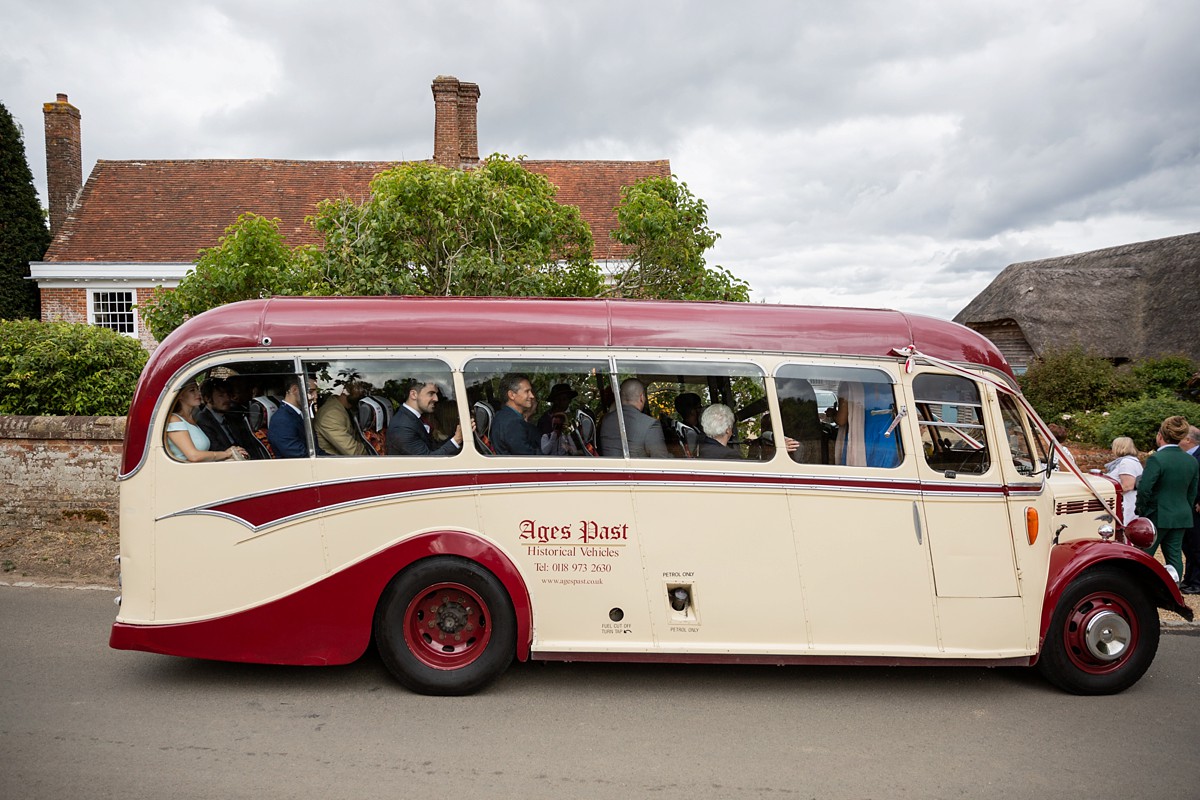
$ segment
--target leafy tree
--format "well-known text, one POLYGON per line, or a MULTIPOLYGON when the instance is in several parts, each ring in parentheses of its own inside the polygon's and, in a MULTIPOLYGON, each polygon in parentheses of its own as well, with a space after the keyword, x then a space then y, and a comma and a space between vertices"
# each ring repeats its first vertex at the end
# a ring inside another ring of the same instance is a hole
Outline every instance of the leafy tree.
POLYGON ((1132 375, 1141 393, 1148 397, 1162 396, 1167 397, 1181 396, 1186 390, 1188 382, 1197 372, 1197 365, 1189 357, 1178 355, 1144 360, 1132 365, 1132 375))
POLYGON ((191 316, 227 303, 279 294, 301 294, 315 285, 308 248, 289 250, 279 230, 280 220, 247 213, 226 229, 217 246, 201 250, 195 269, 183 278, 176 290, 158 289, 139 309, 142 318, 156 339, 161 340, 191 316))
POLYGON ((0 321, 0 414, 35 415, 123 415, 127 413, 137 379, 147 360, 147 354, 138 341, 105 328, 78 323, 44 323, 34 320, 0 321))
POLYGON ((340 294, 387 294, 505 296, 592 296, 600 289, 601 276, 591 260, 592 236, 578 209, 555 202, 556 188, 544 177, 524 169, 518 160, 494 154, 477 169, 462 171, 431 164, 404 164, 381 173, 372 180, 370 198, 360 205, 348 199, 323 201, 311 223, 324 236, 325 246, 317 261, 323 282, 340 294))
POLYGON ((31 171, 27 163, 21 129, 5 106, 0 103, 0 319, 40 318, 39 294, 35 283, 24 279, 30 275, 29 262, 41 260, 51 240, 44 213, 38 201, 31 171))
POLYGON ((622 190, 622 198, 617 208, 618 226, 612 235, 616 241, 632 247, 631 265, 613 275, 606 294, 630 298, 749 301, 749 285, 720 266, 708 268, 703 254, 714 245, 719 235, 708 227, 706 204, 691 193, 686 184, 671 176, 646 178, 622 190))
POLYGON ((590 297, 600 296, 748 300, 749 286, 720 267, 706 268, 703 255, 718 236, 707 228, 705 205, 674 179, 645 180, 625 192, 618 213, 622 220, 618 236, 635 247, 635 263, 608 286, 593 259, 591 232, 578 209, 555 201, 556 189, 545 177, 522 168, 520 160, 494 154, 478 169, 462 171, 425 163, 403 164, 380 173, 372 180, 370 198, 360 204, 346 198, 323 201, 308 222, 323 236, 323 247, 288 250, 278 229, 278 222, 247 213, 228 229, 216 247, 201 251, 197 266, 174 291, 159 291, 141 307, 142 318, 160 341, 190 316, 225 303, 271 295, 440 295, 590 297))
POLYGON ((1185 416, 1193 426, 1200 424, 1200 404, 1164 397, 1152 397, 1124 402, 1112 408, 1099 431, 1099 444, 1108 445, 1115 437, 1130 436, 1139 450, 1147 451, 1155 448, 1155 435, 1164 419, 1176 415, 1185 416))
POLYGON ((1137 395, 1135 387, 1104 358, 1086 352, 1078 345, 1066 349, 1050 350, 1031 365, 1020 380, 1023 392, 1042 417, 1049 421, 1056 421, 1063 414, 1106 408, 1114 402, 1137 395))

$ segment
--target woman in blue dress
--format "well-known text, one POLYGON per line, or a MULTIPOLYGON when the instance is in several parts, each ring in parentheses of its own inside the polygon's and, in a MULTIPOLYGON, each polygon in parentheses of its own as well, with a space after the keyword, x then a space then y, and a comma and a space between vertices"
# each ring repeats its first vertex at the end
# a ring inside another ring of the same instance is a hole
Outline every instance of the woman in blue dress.
POLYGON ((209 451, 210 439, 195 423, 194 414, 201 404, 201 395, 199 386, 195 381, 191 381, 182 388, 174 405, 166 427, 166 445, 171 456, 177 460, 192 462, 235 460, 245 459, 247 455, 243 448, 234 446, 222 451, 209 451))

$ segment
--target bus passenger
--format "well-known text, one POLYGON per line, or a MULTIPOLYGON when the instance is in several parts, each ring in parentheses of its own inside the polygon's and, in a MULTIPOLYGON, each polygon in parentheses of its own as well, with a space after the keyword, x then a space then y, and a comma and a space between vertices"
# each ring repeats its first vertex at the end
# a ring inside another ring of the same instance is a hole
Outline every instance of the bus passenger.
POLYGON ((351 456, 375 455, 358 428, 357 416, 353 408, 366 393, 366 389, 361 381, 351 378, 334 388, 334 393, 318 409, 315 424, 318 446, 325 454, 351 456))
POLYGON ((246 450, 234 445, 222 451, 209 451, 210 439, 195 422, 194 416, 201 402, 200 388, 194 380, 188 382, 181 390, 173 407, 166 429, 166 442, 169 453, 177 460, 191 462, 241 460, 246 458, 246 450))
POLYGON ((782 422, 785 435, 798 441, 795 450, 789 449, 793 460, 799 463, 815 464, 828 462, 816 393, 810 382, 802 378, 780 378, 777 382, 782 422))
POLYGON ((433 415, 439 401, 438 388, 435 383, 410 380, 407 385, 404 402, 393 417, 387 433, 387 453, 393 455, 455 455, 461 450, 463 438, 461 425, 457 426, 452 437, 439 445, 435 445, 429 425, 422 419, 422 415, 433 415))
POLYGON ((268 441, 277 458, 300 458, 308 456, 308 446, 306 432, 306 418, 301 406, 304 402, 301 377, 297 375, 289 375, 284 378, 285 394, 282 404, 271 417, 268 426, 268 441))
MULTIPOLYGON (((671 458, 665 443, 661 425, 643 411, 648 402, 644 384, 636 378, 629 378, 621 382, 619 389, 621 404, 621 411, 628 440, 630 456, 636 458, 644 457, 671 458)), ((615 413, 606 413, 600 425, 600 452, 603 457, 622 457, 622 449, 619 422, 615 413)))
MULTIPOLYGON (((224 450, 236 445, 247 453, 251 460, 267 459, 271 456, 250 428, 248 420, 248 408, 237 402, 235 385, 227 378, 209 376, 200 387, 205 406, 196 412, 196 423, 209 439, 211 447, 217 450, 224 450)), ((223 367, 213 372, 231 372, 223 367)))
POLYGON ((710 459, 741 459, 741 452, 728 444, 734 434, 734 414, 728 406, 721 404, 714 404, 707 407, 699 417, 704 436, 699 443, 699 457, 710 459))
POLYGON ((543 437, 555 431, 554 424, 556 414, 562 414, 562 419, 566 420, 566 413, 569 409, 570 403, 579 394, 567 383, 558 383, 551 388, 549 395, 550 406, 541 416, 538 421, 538 431, 543 437))
POLYGON ((501 396, 505 398, 505 404, 496 412, 491 428, 491 442, 499 455, 540 455, 540 437, 535 426, 526 419, 526 415, 531 414, 537 400, 530 381, 526 375, 509 373, 500 378, 499 389, 501 396))

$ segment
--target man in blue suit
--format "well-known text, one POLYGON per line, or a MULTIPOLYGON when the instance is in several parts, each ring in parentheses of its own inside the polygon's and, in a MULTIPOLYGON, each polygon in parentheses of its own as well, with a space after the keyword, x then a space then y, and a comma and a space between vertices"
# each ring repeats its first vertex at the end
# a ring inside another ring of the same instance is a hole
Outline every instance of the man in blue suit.
POLYGON ((300 406, 304 403, 304 393, 300 376, 292 374, 285 379, 286 391, 283 404, 271 417, 268 426, 268 440, 276 458, 290 458, 305 457, 309 455, 306 431, 306 417, 300 406))
POLYGON ((491 439, 498 455, 541 455, 539 435, 535 426, 525 418, 535 410, 537 400, 528 377, 522 374, 510 373, 501 377, 498 387, 499 392, 506 402, 496 413, 491 428, 491 439))
POLYGON ((422 415, 433 413, 439 400, 437 385, 432 382, 413 381, 408 382, 405 401, 393 416, 386 435, 388 455, 436 456, 457 454, 461 448, 463 439, 461 425, 457 426, 452 437, 436 447, 429 428, 422 419, 422 415))

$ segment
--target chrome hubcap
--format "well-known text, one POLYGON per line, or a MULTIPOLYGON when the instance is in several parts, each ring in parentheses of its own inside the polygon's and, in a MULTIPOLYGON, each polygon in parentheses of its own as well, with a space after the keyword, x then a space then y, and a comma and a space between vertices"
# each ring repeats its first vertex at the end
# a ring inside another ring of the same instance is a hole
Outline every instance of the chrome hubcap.
POLYGON ((1115 661, 1123 655, 1131 642, 1131 629, 1129 623, 1117 613, 1110 611, 1105 611, 1098 614, 1089 621, 1086 627, 1085 638, 1086 647, 1092 656, 1102 661, 1115 661))

